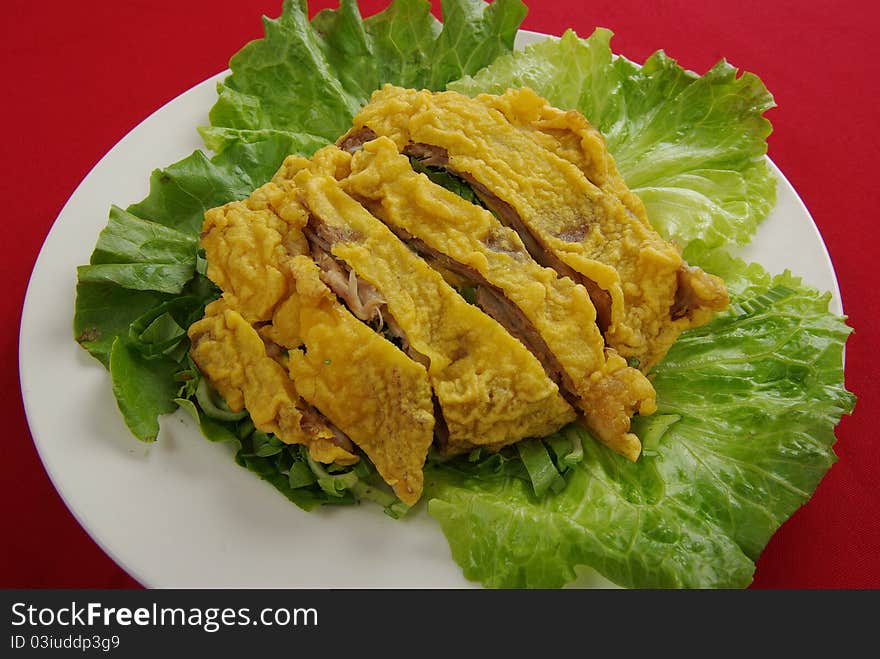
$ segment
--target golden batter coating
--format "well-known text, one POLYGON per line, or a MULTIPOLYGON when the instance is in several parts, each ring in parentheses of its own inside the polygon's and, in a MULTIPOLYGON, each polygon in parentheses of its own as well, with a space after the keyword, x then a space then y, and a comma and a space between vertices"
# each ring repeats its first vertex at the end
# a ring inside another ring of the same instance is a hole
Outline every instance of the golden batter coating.
POLYGON ((359 114, 350 133, 309 158, 289 156, 273 178, 246 199, 207 211, 202 236, 210 277, 224 292, 189 329, 192 359, 233 410, 248 409, 256 427, 288 443, 305 444, 314 460, 350 465, 358 460, 352 441, 363 450, 402 501, 412 506, 422 494, 424 461, 434 438, 449 455, 483 447, 495 450, 525 438, 547 436, 578 417, 607 446, 635 461, 642 446, 630 429, 631 416, 656 410, 655 393, 648 379, 623 358, 636 358, 644 371, 659 360, 683 329, 704 323, 728 302, 723 281, 685 263, 676 248, 653 231, 640 199, 627 188, 600 134, 579 113, 558 111, 527 88, 471 99, 453 92, 433 93, 385 86, 359 114), (405 153, 463 177, 495 215, 414 172, 405 153), (475 285, 478 307, 468 303, 441 275, 475 285))
POLYGON ((476 282, 493 287, 523 315, 528 327, 524 333, 537 332, 536 340, 525 340, 564 390, 571 392, 575 404, 585 415, 587 425, 602 442, 633 460, 639 456, 641 446, 637 437, 629 432, 631 416, 636 412, 649 415, 656 407, 654 389, 642 373, 627 366, 624 360, 612 350, 607 351, 596 323, 596 312, 585 289, 568 278, 560 278, 553 269, 541 267, 529 255, 517 234, 484 209, 433 183, 424 175, 413 171, 408 160, 388 138, 381 137, 365 144, 353 157, 350 176, 342 181, 343 188, 365 205, 391 228, 419 241, 420 249, 457 265, 456 272, 468 273, 476 282))
POLYGON ((220 299, 208 305, 203 318, 189 327, 188 334, 192 341, 191 356, 201 371, 234 412, 247 408, 256 429, 275 434, 284 443, 307 445, 313 459, 326 463, 351 464, 358 461, 357 457, 334 443, 334 433, 322 419, 304 407, 294 384, 283 367, 267 354, 266 347, 256 330, 224 300, 220 299))
POLYGON ((558 388, 546 375, 540 363, 520 342, 509 334, 496 322, 468 303, 419 257, 414 254, 384 225, 341 189, 334 178, 303 170, 294 179, 303 192, 303 200, 318 223, 314 230, 322 232, 330 243, 332 254, 378 290, 387 302, 387 308, 411 349, 424 360, 448 429, 448 451, 457 453, 480 445, 497 448, 525 437, 547 435, 574 419, 575 413, 560 395, 558 388))
MULTIPOLYGON (((503 99, 507 114, 517 119, 518 125, 484 98, 481 102, 454 92, 435 93, 384 86, 354 120, 354 132, 365 128, 392 139, 401 151, 427 145, 440 151, 448 169, 468 180, 491 208, 517 229, 538 261, 573 277, 578 277, 591 294, 607 343, 625 357, 636 358, 644 371, 661 359, 681 331, 702 321, 728 302, 721 280, 706 278, 680 296, 678 283, 691 284, 680 272, 689 272, 678 251, 628 208, 618 196, 592 183, 578 165, 554 152, 538 130, 524 121, 535 116, 534 97, 527 94, 503 99), (691 314, 681 306, 681 300, 707 292, 706 314, 691 314)), ((606 189, 619 188, 619 180, 606 173, 606 189)))
MULTIPOLYGON (((510 90, 499 96, 486 94, 477 95, 476 100, 502 112, 509 121, 518 127, 531 131, 530 135, 545 148, 576 165, 584 174, 588 180, 608 194, 616 196, 630 212, 650 227, 646 209, 641 199, 628 188, 606 146, 605 139, 582 114, 576 111, 563 111, 552 106, 529 88, 510 90)), ((673 343, 680 332, 689 327, 695 327, 709 322, 716 312, 723 310, 730 301, 722 279, 682 262, 677 274, 678 286, 670 317, 674 321, 672 330, 667 332, 660 341, 661 345, 673 343)), ((658 348, 658 356, 647 361, 647 368, 662 357, 658 348)))
POLYGON ((545 148, 578 166, 589 181, 606 192, 617 196, 630 211, 643 221, 649 223, 645 207, 640 198, 628 188, 607 148, 604 137, 580 112, 555 108, 529 88, 509 89, 503 95, 479 94, 475 100, 499 111, 516 127, 531 131, 531 136, 545 148))
POLYGON ((350 314, 321 280, 317 266, 306 255, 293 258, 291 265, 299 306, 299 323, 304 349, 289 351, 289 371, 302 397, 317 408, 367 454, 381 475, 403 502, 412 505, 420 498, 423 487, 423 466, 433 438, 434 421, 431 389, 425 368, 410 359, 389 341, 350 314))
POLYGON ((222 289, 231 306, 238 310, 249 323, 269 320, 276 306, 288 294, 288 282, 279 265, 288 256, 283 242, 289 226, 271 210, 251 211, 243 202, 233 202, 208 211, 203 226, 202 244, 205 249, 208 265, 207 276, 222 289))
POLYGON ((307 444, 314 460, 345 465, 358 461, 348 440, 358 444, 402 501, 411 505, 420 498, 423 486, 422 468, 433 437, 434 420, 432 394, 426 370, 377 333, 354 317, 321 280, 316 265, 305 255, 310 249, 303 232, 309 216, 299 200, 297 188, 283 173, 309 166, 338 174, 332 161, 315 162, 290 156, 276 179, 257 190, 248 199, 213 209, 206 214, 203 239, 209 264, 208 274, 224 291, 223 298, 206 308, 206 317, 191 326, 193 359, 233 410, 247 409, 259 429, 277 434, 283 442, 307 444))

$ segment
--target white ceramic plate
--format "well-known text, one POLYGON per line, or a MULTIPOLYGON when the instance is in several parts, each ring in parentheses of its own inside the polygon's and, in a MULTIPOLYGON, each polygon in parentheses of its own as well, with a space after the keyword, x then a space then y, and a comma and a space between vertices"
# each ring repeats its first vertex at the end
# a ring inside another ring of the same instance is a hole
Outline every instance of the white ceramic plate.
MULTIPOLYGON (((167 166, 202 146, 194 128, 207 124, 207 113, 215 99, 215 84, 225 72, 193 88, 154 113, 119 142, 88 174, 60 213, 41 250, 28 287, 20 334, 20 368, 23 399, 34 441, 51 480, 78 521, 111 558, 142 584, 154 587, 468 587, 438 526, 422 508, 403 521, 393 521, 375 505, 302 512, 265 482, 233 463, 231 448, 204 441, 192 420, 181 411, 163 418, 157 443, 142 445, 126 429, 114 401, 107 371, 72 340, 76 266, 87 262, 112 202, 124 207, 145 197, 152 168, 167 166)), ((834 270, 818 230, 794 189, 774 166, 779 181, 777 205, 743 255, 777 272, 786 267, 819 289, 833 291, 832 311, 842 312, 834 270)), ((608 585, 597 574, 584 570, 579 585, 608 585)), ((540 35, 524 34, 520 41, 532 41, 540 35)))

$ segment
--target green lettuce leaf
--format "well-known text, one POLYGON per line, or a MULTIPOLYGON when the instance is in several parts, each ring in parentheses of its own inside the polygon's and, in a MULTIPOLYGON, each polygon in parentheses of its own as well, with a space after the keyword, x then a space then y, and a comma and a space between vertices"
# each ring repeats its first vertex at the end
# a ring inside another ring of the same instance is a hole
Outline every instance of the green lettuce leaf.
POLYGON ((182 330, 203 314, 204 306, 220 294, 214 285, 198 271, 198 238, 205 210, 245 196, 272 176, 288 153, 288 139, 265 139, 254 144, 239 142, 211 160, 200 151, 152 175, 149 196, 125 210, 114 206, 88 265, 79 267, 73 330, 78 342, 111 371, 114 393, 127 426, 141 439, 152 439, 158 431, 157 417, 174 409, 173 401, 178 385, 171 376, 182 369, 189 342, 182 330))
POLYGON ((80 344, 109 368, 111 347, 118 336, 128 335, 130 324, 157 306, 167 302, 175 294, 180 293, 195 274, 197 237, 139 217, 114 206, 110 210, 108 224, 100 235, 89 264, 78 268, 77 298, 74 321, 74 333, 80 344))
POLYGON ((500 93, 510 87, 529 86, 559 108, 580 110, 602 133, 629 187, 644 200, 651 222, 663 236, 684 246, 698 238, 711 247, 747 243, 758 225, 775 203, 775 180, 764 157, 771 126, 762 114, 775 103, 759 78, 747 72, 737 76, 737 70, 723 60, 702 76, 685 70, 659 50, 640 66, 611 52, 609 30, 597 29, 589 39, 580 39, 570 30, 559 40, 551 39, 501 57, 476 75, 449 84, 450 89, 473 95, 483 92, 500 93))
POLYGON ((78 281, 76 289, 76 298, 73 331, 77 342, 109 369, 111 348, 117 337, 128 334, 131 323, 157 306, 168 300, 170 296, 152 291, 133 291, 111 283, 82 282, 78 281))
MULTIPOLYGON (((384 82, 410 87, 414 87, 424 83, 429 73, 431 58, 436 41, 444 26, 430 13, 430 3, 419 1, 394 1, 384 10, 364 20, 365 39, 360 44, 360 59, 371 74, 359 78, 365 83, 360 86, 362 97, 366 98, 384 82)), ((328 35, 329 52, 335 51, 341 55, 346 54, 347 46, 351 41, 345 39, 342 32, 338 32, 336 38, 326 24, 335 12, 324 10, 317 15, 314 22, 315 28, 328 35)), ((349 2, 341 5, 340 11, 344 11, 349 2)))
POLYGON ((158 223, 143 219, 112 205, 109 215, 108 224, 101 233, 90 260, 92 265, 105 264, 139 263, 191 265, 197 248, 197 237, 186 234, 158 223))
POLYGON ((155 291, 165 293, 180 293, 184 286, 194 276, 197 238, 160 224, 142 219, 113 205, 110 212, 108 224, 101 233, 88 265, 78 267, 78 281, 83 284, 114 284, 122 288, 139 291, 155 291))
POLYGON ((78 281, 82 283, 112 283, 129 290, 154 291, 168 293, 180 293, 184 286, 194 274, 194 265, 153 263, 135 263, 133 264, 108 264, 81 266, 77 269, 78 281))
POLYGON ((204 276, 197 273, 198 265, 197 243, 205 210, 249 195, 251 191, 271 178, 288 153, 289 139, 284 136, 265 139, 255 143, 236 142, 230 149, 210 160, 199 151, 165 168, 152 172, 149 196, 124 210, 113 206, 88 265, 79 267, 74 320, 74 335, 79 343, 109 369, 111 345, 118 336, 128 336, 131 324, 178 294, 196 297, 196 304, 187 313, 200 315, 204 305, 220 293, 204 276))
POLYGON ((443 89, 448 81, 476 72, 503 52, 511 52, 518 26, 527 11, 520 0, 499 0, 489 5, 481 0, 443 0, 443 24, 430 15, 431 4, 423 0, 394 0, 384 11, 363 20, 355 0, 342 0, 338 10, 323 10, 309 23, 306 0, 286 0, 279 19, 264 18, 265 38, 251 42, 229 60, 232 73, 218 87, 219 99, 209 114, 211 126, 200 129, 208 147, 220 152, 238 139, 252 141, 259 135, 286 133, 300 146, 296 151, 309 156, 316 140, 333 141, 350 129, 352 118, 382 84, 390 83, 409 87, 443 89))
POLYGON ((443 0, 442 5, 444 25, 431 54, 433 62, 429 89, 441 90, 451 81, 466 75, 472 75, 496 59, 500 54, 511 52, 518 28, 527 13, 527 8, 518 0, 498 0, 489 5, 479 0, 443 0))
POLYGON ((537 439, 526 439, 516 443, 516 450, 529 476, 534 494, 540 499, 548 490, 559 491, 565 487, 566 482, 551 458, 548 450, 544 443, 537 439))
POLYGON ((189 343, 185 340, 186 329, 202 315, 206 304, 218 295, 211 285, 210 289, 206 286, 203 293, 199 293, 196 286, 190 286, 190 294, 174 297, 166 302, 156 305, 128 325, 128 340, 144 357, 149 358, 164 356, 171 356, 178 362, 182 361, 181 348, 188 349, 189 343))
POLYGON ((154 441, 159 431, 158 417, 175 410, 177 406, 175 400, 179 386, 174 377, 179 370, 179 364, 170 358, 146 359, 123 338, 116 338, 111 349, 109 363, 113 392, 126 425, 139 440, 149 442, 154 441))
POLYGON ((309 155, 329 143, 326 139, 305 133, 294 133, 272 129, 237 129, 213 126, 206 126, 198 129, 207 149, 219 153, 238 143, 252 144, 267 141, 285 145, 282 150, 289 154, 309 155))
POLYGON ((202 151, 195 151, 189 156, 163 169, 154 170, 150 178, 150 193, 144 200, 127 208, 129 214, 170 227, 197 240, 207 210, 231 201, 245 198, 256 188, 270 180, 290 151, 290 137, 285 136, 270 136, 255 142, 236 140, 232 147, 210 159, 202 151))
POLYGON ((685 333, 654 372, 659 416, 636 419, 636 433, 653 437, 651 452, 632 464, 584 435, 583 458, 570 469, 565 490, 537 499, 526 482, 506 475, 476 478, 440 464, 433 464, 426 479, 430 513, 441 523, 455 558, 468 578, 493 587, 559 587, 575 578, 574 566, 587 564, 619 585, 634 587, 743 587, 750 582, 755 560, 775 530, 810 497, 834 459, 834 429, 842 414, 851 412, 855 399, 843 386, 842 350, 850 328, 827 310, 829 297, 807 287, 787 272, 773 278, 763 270, 694 242, 687 256, 700 261, 725 278, 732 295, 731 309, 706 326, 685 333))
POLYGON ((328 61, 318 35, 310 26, 306 0, 285 0, 282 14, 278 19, 263 18, 265 38, 251 42, 232 57, 230 63, 231 75, 222 83, 227 89, 220 93, 227 101, 219 109, 212 108, 209 118, 213 126, 225 126, 229 103, 246 105, 248 112, 238 113, 235 128, 271 128, 306 132, 332 140, 347 130, 350 119, 362 104, 358 96, 346 89, 328 61), (258 125, 244 125, 240 120, 246 117, 260 121, 258 125))
POLYGON ((201 411, 192 400, 185 398, 175 398, 174 401, 179 407, 187 411, 199 425, 202 435, 211 442, 219 443, 228 442, 238 451, 241 447, 241 441, 235 427, 231 424, 214 419, 200 412, 201 411))

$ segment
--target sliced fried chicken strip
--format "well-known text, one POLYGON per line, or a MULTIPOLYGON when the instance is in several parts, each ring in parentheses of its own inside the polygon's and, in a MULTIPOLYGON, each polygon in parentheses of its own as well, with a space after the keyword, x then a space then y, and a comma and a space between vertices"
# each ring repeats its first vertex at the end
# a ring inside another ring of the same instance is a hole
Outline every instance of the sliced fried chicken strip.
POLYGON ((509 334, 496 322, 465 301, 441 276, 410 250, 383 224, 341 189, 336 179, 304 169, 294 177, 311 215, 309 228, 328 245, 333 256, 346 263, 359 276, 371 284, 386 299, 387 308, 413 348, 426 359, 431 383, 440 405, 448 432, 446 450, 451 453, 467 451, 476 446, 495 448, 532 436, 544 436, 575 419, 575 412, 563 399, 556 384, 547 377, 540 362, 516 339, 509 334))
MULTIPOLYGON (((477 96, 476 100, 503 113, 510 122, 526 130, 531 129, 531 136, 544 147, 576 165, 593 184, 609 194, 616 196, 630 212, 651 227, 643 201, 628 188, 606 146, 605 139, 580 112, 564 111, 554 107, 530 89, 522 88, 499 95, 482 94, 477 96)), ((709 321, 714 314, 727 306, 728 298, 725 286, 720 279, 683 262, 677 272, 678 286, 670 316, 674 320, 687 319, 691 326, 699 326, 709 321)))
POLYGON ((395 144, 385 137, 365 144, 353 157, 350 176, 342 180, 342 187, 433 264, 437 262, 477 285, 477 300, 482 309, 517 337, 541 360, 547 372, 573 404, 584 413, 587 427, 605 444, 634 461, 642 448, 637 437, 630 432, 630 417, 635 413, 649 414, 656 408, 654 389, 642 373, 627 366, 625 360, 606 347, 596 324, 596 312, 585 289, 568 278, 560 278, 554 270, 542 267, 530 257, 518 235, 483 208, 470 203, 412 170, 408 158, 398 153, 395 144))
POLYGON ((529 132, 532 138, 545 148, 576 165, 593 185, 619 198, 626 208, 644 222, 648 223, 647 214, 642 200, 628 188, 612 156, 608 151, 604 137, 581 113, 572 110, 566 111, 556 108, 529 88, 511 89, 501 95, 479 94, 474 100, 502 113, 509 122, 518 128, 529 132))
POLYGON ((234 412, 247 409, 256 428, 265 432, 274 434, 286 444, 306 444, 313 459, 325 463, 352 464, 358 460, 357 456, 339 445, 339 439, 325 419, 304 404, 294 383, 281 365, 267 354, 266 346, 258 333, 226 300, 220 299, 207 306, 204 317, 189 327, 188 334, 192 342, 191 355, 201 371, 234 412))
POLYGON ((410 359, 393 344, 351 315, 321 280, 318 267, 306 256, 297 256, 290 262, 299 303, 299 323, 304 349, 289 351, 289 370, 300 394, 347 434, 369 457, 381 475, 401 500, 411 506, 420 498, 423 487, 423 466, 432 441, 434 424, 432 394, 425 367, 410 359))
POLYGON ((554 152, 534 127, 512 123, 499 109, 457 93, 407 90, 386 85, 354 119, 354 131, 340 141, 353 148, 353 136, 368 134, 365 129, 393 140, 400 151, 416 152, 424 146, 436 148, 434 162, 445 161, 448 170, 471 182, 485 203, 522 235, 524 243, 539 263, 559 269, 560 273, 576 277, 591 293, 607 343, 625 357, 638 360, 640 369, 647 370, 660 359, 683 330, 705 320, 728 302, 722 281, 707 276, 685 294, 678 293, 684 263, 678 251, 624 204, 613 181, 604 188, 592 183, 578 165, 554 152), (673 308, 683 313, 674 319, 673 308))
MULTIPOLYGON (((223 298, 207 308, 205 318, 190 326, 193 359, 233 410, 247 409, 259 429, 276 434, 283 442, 308 444, 312 458, 324 463, 351 464, 357 461, 352 441, 367 455, 401 500, 412 506, 420 497, 424 486, 422 470, 433 435, 434 421, 432 392, 425 367, 353 315, 349 309, 356 309, 366 321, 385 303, 367 283, 351 278, 333 263, 320 270, 306 254, 312 252, 303 232, 309 215, 300 203, 298 190, 283 172, 244 201, 227 204, 206 213, 202 240, 209 263, 208 275, 224 290, 223 298)), ((284 166, 295 172, 306 160, 288 158, 284 166)), ((329 162, 313 164, 340 175, 329 162)))

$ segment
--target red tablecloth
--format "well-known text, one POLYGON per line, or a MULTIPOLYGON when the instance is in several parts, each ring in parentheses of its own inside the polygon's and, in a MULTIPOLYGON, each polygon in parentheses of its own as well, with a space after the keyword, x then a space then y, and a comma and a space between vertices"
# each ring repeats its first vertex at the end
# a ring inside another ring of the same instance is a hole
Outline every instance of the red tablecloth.
MULTIPOLYGON (((688 68, 703 72, 721 57, 761 76, 779 103, 768 115, 774 124, 769 153, 800 193, 821 230, 837 270, 845 308, 855 332, 847 346, 847 386, 859 396, 856 413, 838 425, 836 449, 840 459, 824 479, 813 499, 778 531, 759 561, 754 584, 759 587, 880 587, 880 496, 876 485, 880 467, 880 444, 871 411, 878 409, 878 376, 873 346, 879 341, 875 249, 870 231, 878 175, 877 62, 880 57, 876 3, 852 0, 838 3, 755 0, 668 1, 662 2, 557 0, 533 3, 524 28, 558 34, 569 25, 585 36, 598 24, 615 31, 614 48, 639 62, 660 47, 688 68)), ((5 0, 2 12, 3 99, 0 103, 3 174, 0 185, 6 235, 0 241, 3 293, 0 341, 4 361, 0 415, 6 425, 2 445, 3 530, 0 545, 0 587, 108 587, 137 585, 93 543, 56 494, 37 457, 23 412, 16 368, 19 319, 28 277, 41 244, 66 199, 99 158, 144 117, 190 87, 226 67, 229 56, 261 33, 260 15, 278 16, 281 0, 155 0, 147 2, 5 0)), ((364 15, 380 10, 386 0, 362 1, 364 15)), ((313 11, 336 3, 311 2, 313 11)))

